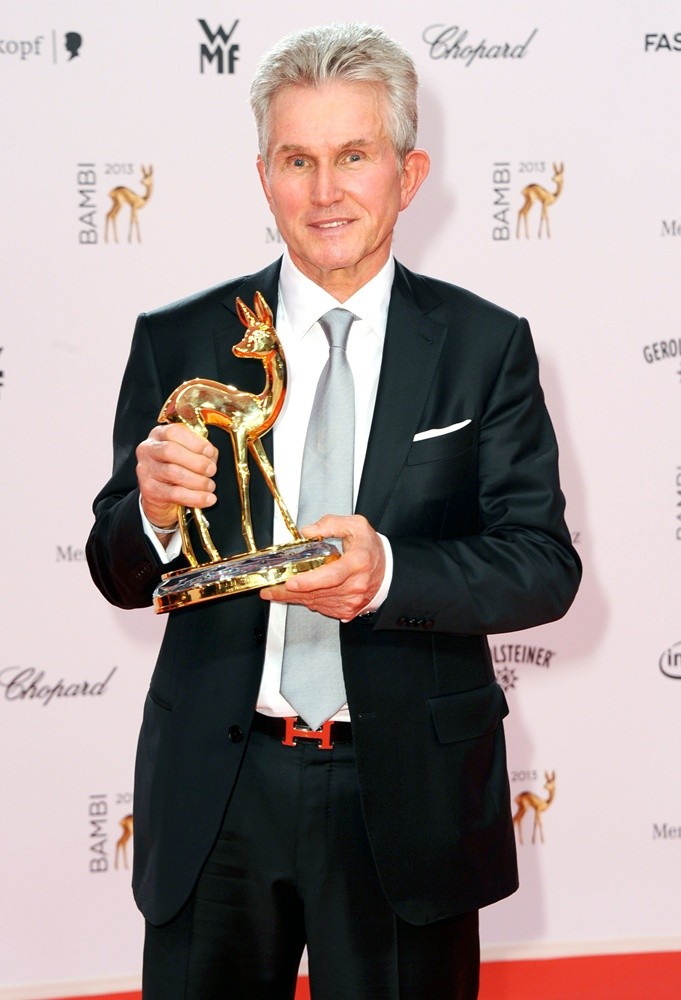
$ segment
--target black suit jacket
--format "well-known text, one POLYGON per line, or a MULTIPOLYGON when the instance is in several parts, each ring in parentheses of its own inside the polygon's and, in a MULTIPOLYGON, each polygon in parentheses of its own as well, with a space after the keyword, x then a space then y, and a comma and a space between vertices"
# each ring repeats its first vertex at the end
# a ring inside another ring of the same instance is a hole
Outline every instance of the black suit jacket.
MULTIPOLYGON (((536 358, 526 322, 460 288, 410 272, 397 264, 375 410, 356 509, 389 538, 394 554, 394 574, 388 597, 378 612, 339 626, 365 821, 385 894, 396 912, 408 922, 425 923, 483 906, 515 891, 517 879, 502 722, 508 708, 491 664, 486 634, 519 630, 559 618, 568 609, 579 583, 580 565, 564 523, 556 444, 539 385, 536 358), (465 423, 460 429, 414 441, 418 433, 465 423)), ((241 760, 261 678, 269 606, 255 594, 244 594, 171 613, 145 705, 136 766, 134 889, 139 906, 152 923, 169 920, 184 903, 216 837, 241 760)), ((201 375, 259 393, 264 382, 261 364, 231 355, 243 329, 234 311, 237 294, 250 304, 259 289, 276 312, 279 264, 139 318, 116 415, 114 472, 94 504, 96 520, 86 548, 93 578, 110 602, 126 608, 147 606, 164 570, 141 529, 135 473, 135 447, 147 434, 168 394, 184 380, 201 375)), ((225 434, 211 434, 222 453, 217 482, 218 505, 210 513, 211 531, 223 555, 243 551, 236 480, 225 434)), ((250 484, 257 545, 271 544, 272 496, 257 471, 250 484)), ((271 455, 271 433, 264 442, 271 455)))

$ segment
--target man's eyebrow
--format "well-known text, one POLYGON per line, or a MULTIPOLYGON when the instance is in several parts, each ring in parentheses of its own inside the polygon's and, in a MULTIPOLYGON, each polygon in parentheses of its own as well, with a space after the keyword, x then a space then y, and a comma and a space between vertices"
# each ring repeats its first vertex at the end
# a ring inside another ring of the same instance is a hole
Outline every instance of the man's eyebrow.
MULTIPOLYGON (((335 151, 339 152, 345 149, 350 148, 365 147, 374 144, 375 140, 371 140, 366 138, 356 138, 340 143, 335 147, 335 151)), ((307 153, 307 147, 299 144, 289 143, 285 143, 275 147, 274 154, 283 153, 287 154, 292 153, 307 153)))

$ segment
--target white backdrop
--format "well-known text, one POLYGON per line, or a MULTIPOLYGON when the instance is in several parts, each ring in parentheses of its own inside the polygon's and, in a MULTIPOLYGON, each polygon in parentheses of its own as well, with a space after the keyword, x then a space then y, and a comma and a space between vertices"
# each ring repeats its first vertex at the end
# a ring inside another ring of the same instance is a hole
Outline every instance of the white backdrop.
MULTIPOLYGON (((521 891, 482 915, 485 958, 681 948, 678 911, 681 894, 681 640, 679 558, 681 551, 681 330, 679 301, 681 13, 667 0, 624 7, 615 0, 575 0, 568 7, 521 0, 418 4, 399 14, 392 2, 346 0, 344 17, 380 23, 414 54, 422 81, 420 142, 434 159, 430 178, 398 226, 396 253, 411 267, 464 285, 530 318, 560 446, 569 523, 585 565, 584 585, 568 618, 551 626, 493 640, 494 659, 512 709, 508 727, 511 791, 549 798, 545 775, 556 772, 553 799, 542 812, 544 842, 531 843, 533 808, 522 819, 521 891), (528 213, 529 238, 515 236, 523 188, 534 183, 555 194, 554 165, 563 165, 563 187, 547 208, 551 234, 539 236, 539 204, 528 213)), ((110 434, 116 397, 136 313, 265 264, 281 251, 254 169, 255 137, 246 95, 258 57, 284 32, 311 23, 309 3, 132 2, 0 2, 0 6, 1 277, 0 414, 2 565, 0 668, 0 884, 2 888, 0 998, 17 998, 139 982, 141 920, 132 902, 125 856, 116 846, 131 806, 133 756, 142 703, 164 623, 150 611, 119 612, 106 604, 91 584, 82 553, 91 522, 90 502, 110 473, 110 434), (121 185, 143 196, 142 170, 153 166, 153 190, 138 212, 141 241, 128 242, 129 206, 118 214, 119 243, 104 238, 111 190, 121 185)), ((314 21, 337 18, 336 8, 320 6, 314 21)))

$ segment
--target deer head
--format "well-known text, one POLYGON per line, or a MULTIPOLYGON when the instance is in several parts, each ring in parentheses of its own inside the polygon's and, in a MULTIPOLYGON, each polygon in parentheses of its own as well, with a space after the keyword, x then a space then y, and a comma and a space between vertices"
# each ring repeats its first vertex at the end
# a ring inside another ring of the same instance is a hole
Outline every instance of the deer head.
POLYGON ((241 341, 232 347, 233 353, 239 357, 248 357, 263 358, 276 352, 278 348, 278 341, 274 328, 274 321, 272 312, 260 292, 256 292, 254 300, 255 313, 238 296, 236 300, 237 313, 241 321, 246 328, 246 333, 241 341))

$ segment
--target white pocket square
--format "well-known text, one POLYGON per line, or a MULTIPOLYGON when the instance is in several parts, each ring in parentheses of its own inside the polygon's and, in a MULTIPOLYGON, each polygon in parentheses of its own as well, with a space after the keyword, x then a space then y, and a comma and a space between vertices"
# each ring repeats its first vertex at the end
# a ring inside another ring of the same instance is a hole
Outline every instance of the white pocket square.
POLYGON ((425 431, 419 432, 414 436, 413 441, 415 442, 445 435, 455 432, 472 423, 470 418, 463 421, 441 428, 433 428, 425 431))

